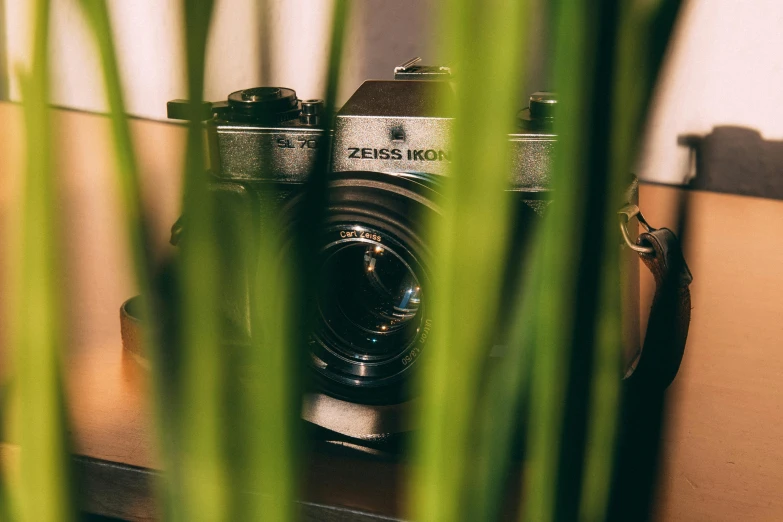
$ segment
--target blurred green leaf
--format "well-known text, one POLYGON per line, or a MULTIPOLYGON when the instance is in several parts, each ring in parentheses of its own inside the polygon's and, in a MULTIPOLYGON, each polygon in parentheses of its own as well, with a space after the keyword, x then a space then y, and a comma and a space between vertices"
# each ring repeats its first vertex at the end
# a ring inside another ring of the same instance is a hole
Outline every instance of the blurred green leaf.
POLYGON ((183 214, 187 217, 181 245, 181 286, 180 290, 181 322, 179 329, 181 344, 177 407, 174 432, 178 447, 175 463, 169 474, 175 497, 168 514, 172 520, 227 520, 227 470, 225 465, 223 412, 225 385, 224 361, 220 349, 218 307, 218 269, 215 239, 214 204, 209 194, 200 109, 203 99, 206 44, 213 7, 212 0, 184 0, 184 9, 188 96, 192 118, 189 122, 184 180, 183 214))
POLYGON ((474 492, 469 489, 470 457, 473 451, 476 394, 487 355, 497 329, 498 297, 504 268, 510 213, 509 198, 505 192, 509 182, 510 152, 506 134, 514 128, 522 55, 525 2, 498 1, 482 2, 455 0, 443 4, 445 26, 439 42, 459 75, 452 146, 455 156, 449 178, 443 185, 443 218, 432 224, 430 234, 434 260, 433 289, 423 297, 432 309, 432 328, 419 376, 422 399, 417 449, 420 463, 409 491, 413 501, 413 520, 468 520, 474 492))
MULTIPOLYGON (((123 215, 133 258, 136 281, 141 293, 140 301, 144 317, 154 317, 149 308, 149 297, 151 290, 150 279, 153 266, 148 227, 145 219, 141 191, 141 184, 127 115, 126 115, 120 75, 106 0, 79 0, 88 19, 97 42, 102 66, 107 97, 109 104, 114 143, 114 153, 116 160, 123 215)), ((154 356, 158 351, 152 349, 148 351, 154 356)), ((148 344, 152 341, 152 337, 148 335, 148 344)))
POLYGON ((15 398, 19 403, 11 428, 21 448, 19 480, 13 493, 17 520, 38 522, 74 520, 75 509, 71 495, 72 480, 69 467, 70 449, 67 435, 61 370, 61 360, 65 337, 62 327, 62 286, 59 274, 62 260, 57 231, 57 177, 53 175, 51 127, 49 105, 49 63, 48 59, 49 5, 48 0, 40 0, 34 3, 33 54, 32 71, 28 74, 21 73, 26 145, 26 173, 21 200, 20 225, 12 251, 18 255, 13 264, 11 303, 12 325, 11 344, 14 348, 15 398))
MULTIPOLYGON (((315 164, 304 187, 304 204, 299 207, 301 214, 293 225, 306 233, 293 233, 294 241, 286 246, 281 235, 285 225, 266 209, 261 209, 265 216, 257 245, 258 261, 254 293, 251 302, 253 313, 253 339, 247 359, 255 370, 251 386, 244 392, 249 405, 244 427, 249 444, 244 476, 248 476, 252 491, 256 492, 244 511, 246 519, 291 520, 298 518, 296 501, 300 490, 298 471, 300 467, 299 454, 302 450, 300 381, 304 377, 297 372, 306 371, 301 359, 301 347, 305 345, 309 328, 310 289, 315 285, 310 243, 305 240, 312 230, 320 229, 328 179, 329 147, 320 147, 315 164), (290 248, 289 254, 280 254, 290 248)), ((348 0, 335 0, 333 7, 326 82, 324 128, 331 128, 342 60, 345 28, 350 6, 348 0)), ((268 193, 263 200, 273 201, 268 193)))
MULTIPOLYGON (((610 95, 601 82, 612 70, 601 69, 601 31, 611 31, 611 14, 603 3, 600 8, 589 2, 553 2, 554 54, 554 85, 559 94, 557 125, 558 142, 555 157, 552 186, 556 199, 549 209, 534 249, 533 277, 541 281, 539 286, 530 288, 535 293, 527 302, 535 305, 521 312, 535 314, 535 333, 525 486, 522 515, 525 520, 545 522, 557 519, 568 519, 575 501, 571 496, 574 482, 578 484, 581 448, 579 413, 586 395, 581 387, 589 378, 592 344, 592 335, 602 263, 610 261, 604 257, 603 242, 591 243, 593 237, 604 238, 606 211, 619 203, 608 194, 607 176, 603 164, 607 148, 605 128, 601 123, 607 116, 598 103, 610 95), (566 414, 578 429, 574 432, 562 432, 566 414), (569 460, 565 460, 560 448, 569 448, 569 460), (573 362, 577 354, 581 363, 573 362)), ((606 310, 611 317, 620 312, 616 309, 606 310)))
POLYGON ((11 445, 14 441, 9 437, 10 419, 12 417, 10 392, 12 385, 8 382, 11 379, 6 375, 6 381, 0 381, 0 520, 13 520, 12 514, 15 510, 11 493, 12 487, 10 483, 13 481, 15 475, 18 475, 15 465, 11 455, 12 451, 11 445))
POLYGON ((246 446, 245 461, 241 464, 245 471, 240 476, 248 480, 241 486, 252 491, 253 495, 246 495, 246 505, 239 506, 245 520, 268 519, 282 522, 296 519, 295 504, 299 484, 296 472, 298 461, 296 453, 299 448, 297 429, 300 405, 294 386, 297 351, 292 343, 290 322, 291 274, 280 255, 283 245, 278 234, 278 229, 273 226, 262 231, 259 249, 256 289, 252 294, 253 312, 253 340, 246 360, 253 371, 252 378, 243 383, 242 393, 245 401, 245 417, 240 420, 246 446))
POLYGON ((614 444, 619 401, 622 343, 622 320, 619 271, 620 262, 616 212, 623 203, 623 191, 630 182, 631 163, 636 154, 639 128, 656 72, 628 58, 629 54, 650 52, 645 31, 627 26, 630 4, 615 1, 599 2, 553 2, 555 85, 560 95, 557 131, 559 138, 552 183, 556 196, 535 249, 534 277, 543 283, 529 302, 536 303, 535 351, 532 375, 531 415, 528 425, 528 464, 523 510, 526 520, 544 521, 575 518, 580 510, 583 520, 604 520, 614 463, 614 444))
MULTIPOLYGON (((652 93, 680 4, 680 0, 659 0, 652 2, 619 2, 618 7, 615 52, 612 57, 616 63, 613 81, 613 102, 609 165, 610 173, 608 192, 619 202, 619 195, 627 188, 629 172, 638 153, 642 130, 652 93)), ((614 225, 617 218, 613 208, 608 208, 606 217, 605 258, 599 312, 597 319, 596 355, 592 384, 588 433, 580 511, 580 519, 586 522, 599 522, 606 519, 614 461, 620 390, 617 375, 621 373, 620 356, 622 349, 620 283, 618 272, 615 268, 622 262, 614 225)))
POLYGON ((114 141, 114 151, 119 177, 120 189, 126 228, 130 241, 137 281, 144 296, 148 295, 151 261, 151 255, 141 196, 141 187, 131 134, 125 109, 120 75, 109 16, 105 0, 80 0, 83 9, 89 21, 96 39, 100 55, 107 97, 109 104, 114 141))
MULTIPOLYGON (((109 15, 105 0, 81 0, 81 6, 87 17, 96 40, 100 56, 106 92, 109 105, 114 144, 114 154, 118 176, 121 212, 129 242, 129 248, 134 264, 134 273, 139 293, 137 300, 141 317, 148 318, 159 317, 153 310, 154 294, 151 279, 154 271, 150 237, 143 206, 141 185, 131 133, 125 108, 120 74, 109 15)), ((147 353, 152 363, 151 381, 154 392, 150 402, 156 418, 156 427, 160 440, 167 440, 159 435, 168 432, 167 417, 163 401, 159 400, 166 391, 160 382, 165 379, 161 371, 159 332, 155 321, 145 321, 143 335, 147 353)), ((173 445, 164 444, 162 454, 165 468, 171 467, 165 463, 173 445)))
MULTIPOLYGON (((300 490, 298 453, 301 449, 301 390, 297 385, 302 376, 294 374, 303 368, 301 361, 302 332, 308 330, 307 317, 303 317, 307 304, 302 301, 309 293, 308 276, 303 277, 280 255, 285 249, 282 234, 284 224, 270 215, 266 229, 260 235, 258 275, 255 303, 255 322, 257 326, 254 364, 260 371, 257 382, 264 383, 257 398, 256 407, 259 435, 255 443, 258 459, 253 462, 257 468, 261 494, 255 516, 283 522, 298 519, 296 500, 300 490)), ((341 69, 346 27, 351 5, 348 0, 334 0, 333 5, 326 84, 324 128, 331 129, 341 69)), ((327 183, 327 167, 330 158, 328 146, 318 149, 317 161, 304 190, 309 191, 310 215, 298 224, 307 227, 309 220, 317 220, 312 230, 320 228, 321 207, 327 183)), ((313 260, 308 253, 309 245, 304 240, 295 246, 299 255, 305 254, 307 259, 299 259, 300 268, 313 260)), ((305 269, 310 277, 317 272, 305 269)), ((301 234, 302 239, 310 234, 301 234)))

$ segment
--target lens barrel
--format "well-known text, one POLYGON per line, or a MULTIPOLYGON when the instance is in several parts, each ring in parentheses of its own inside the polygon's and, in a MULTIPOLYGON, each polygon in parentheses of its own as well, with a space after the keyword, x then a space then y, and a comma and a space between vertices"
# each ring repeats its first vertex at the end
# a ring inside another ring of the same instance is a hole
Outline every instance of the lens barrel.
MULTIPOLYGON (((311 291, 316 310, 309 343, 309 357, 321 387, 332 395, 360 402, 388 402, 404 393, 403 383, 423 353, 432 323, 428 313, 427 293, 430 282, 429 269, 431 259, 420 229, 438 215, 437 194, 432 183, 406 177, 367 172, 331 173, 323 229, 314 251, 318 285, 311 291)), ((295 210, 302 200, 295 200, 291 206, 295 210)))

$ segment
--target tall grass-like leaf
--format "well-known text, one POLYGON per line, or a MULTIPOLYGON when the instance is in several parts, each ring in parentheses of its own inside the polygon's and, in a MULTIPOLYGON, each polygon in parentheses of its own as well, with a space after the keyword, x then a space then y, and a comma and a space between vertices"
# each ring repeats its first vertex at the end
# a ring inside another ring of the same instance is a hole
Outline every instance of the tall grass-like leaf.
MULTIPOLYGON (((141 183, 131 133, 125 108, 120 74, 106 0, 81 0, 81 6, 87 17, 96 40, 100 56, 114 139, 114 153, 118 177, 121 209, 129 242, 129 250, 133 259, 136 284, 140 291, 137 299, 141 317, 148 318, 159 317, 154 311, 154 289, 151 282, 154 269, 148 227, 145 217, 141 192, 141 183)), ((164 387, 159 383, 166 378, 162 375, 159 349, 161 345, 157 322, 148 320, 144 324, 144 340, 146 352, 152 363, 151 379, 154 392, 150 402, 157 420, 156 425, 159 436, 167 432, 171 425, 166 422, 169 417, 165 414, 164 401, 160 400, 165 392, 164 387)), ((172 444, 164 445, 163 452, 164 468, 171 468, 165 461, 172 451, 172 444)), ((161 441, 167 442, 166 437, 158 436, 161 441)))
POLYGON ((49 88, 48 36, 49 32, 49 1, 39 0, 34 4, 33 53, 32 71, 22 77, 27 157, 26 175, 23 181, 20 228, 16 233, 15 251, 19 256, 13 265, 12 322, 12 342, 15 358, 15 381, 18 406, 12 428, 21 448, 19 479, 14 490, 15 515, 20 521, 41 522, 74 520, 75 510, 71 496, 72 478, 69 469, 69 451, 60 358, 64 342, 59 271, 61 258, 57 238, 57 182, 52 170, 51 151, 52 141, 48 94, 49 88))
MULTIPOLYGON (((327 69, 326 88, 324 103, 325 107, 322 122, 323 129, 327 132, 333 128, 334 116, 336 112, 336 104, 342 60, 346 22, 350 7, 350 0, 335 0, 333 6, 332 24, 330 38, 330 49, 327 69)), ((331 147, 319 147, 316 160, 305 186, 305 202, 300 222, 302 239, 307 237, 309 231, 320 229, 323 217, 328 179, 328 168, 331 156, 331 147)), ((310 287, 316 282, 312 279, 316 271, 309 264, 312 257, 308 253, 309 245, 305 239, 296 244, 298 251, 297 258, 303 263, 301 273, 304 278, 303 282, 304 288, 310 287)), ((303 293, 300 297, 303 305, 307 306, 307 299, 303 293)))
POLYGON ((524 300, 539 295, 541 282, 530 275, 536 272, 528 267, 521 278, 524 283, 524 291, 519 291, 515 305, 514 322, 511 326, 503 359, 492 371, 479 398, 479 405, 476 418, 477 433, 473 466, 473 481, 468 508, 468 520, 498 520, 503 509, 510 505, 505 500, 509 484, 509 470, 514 468, 520 442, 514 438, 530 387, 532 357, 535 349, 535 304, 524 300))
MULTIPOLYGON (((266 218, 258 235, 257 247, 258 263, 254 271, 256 278, 251 300, 253 341, 247 358, 256 373, 245 391, 249 415, 244 427, 249 444, 244 476, 250 477, 249 483, 254 494, 241 511, 246 519, 293 520, 297 518, 295 499, 299 490, 299 453, 303 441, 297 429, 300 424, 300 371, 304 370, 300 360, 300 347, 305 345, 312 303, 308 296, 315 283, 316 270, 310 265, 314 261, 307 238, 321 226, 324 202, 328 181, 329 147, 323 146, 318 149, 315 165, 304 187, 304 203, 294 226, 301 233, 295 233, 290 257, 281 257, 285 242, 281 236, 283 224, 272 213, 262 210, 266 218)), ((323 129, 331 129, 340 70, 345 26, 350 3, 346 0, 335 0, 333 10, 329 59, 327 72, 323 129)), ((267 54, 264 70, 271 70, 267 54)), ((268 21, 262 25, 269 27, 268 21)))
MULTIPOLYGON (((253 218, 238 220, 236 242, 231 255, 244 258, 249 272, 250 342, 240 345, 239 364, 229 369, 229 378, 236 382, 227 384, 235 399, 232 409, 231 427, 238 433, 232 469, 232 514, 234 519, 249 520, 266 519, 284 521, 295 519, 295 501, 298 488, 298 451, 300 443, 296 429, 298 414, 295 340, 291 335, 290 315, 293 292, 288 267, 280 261, 281 244, 276 216, 269 215, 263 224, 253 222, 253 218)), ((269 85, 272 62, 272 26, 269 13, 270 1, 262 0, 258 3, 260 37, 261 85, 269 85)), ((271 185, 259 190, 274 190, 271 185)))
POLYGON ((449 177, 443 184, 443 218, 432 225, 431 232, 434 259, 433 290, 423 296, 432 311, 432 327, 421 369, 421 430, 418 434, 417 449, 420 462, 410 489, 414 520, 461 520, 470 518, 470 501, 474 492, 468 488, 472 447, 476 391, 497 323, 498 297, 505 260, 510 211, 509 200, 504 193, 509 183, 510 151, 507 140, 516 110, 521 67, 525 2, 456 0, 444 3, 445 31, 441 40, 459 74, 452 145, 455 155, 449 177))
POLYGON ((584 520, 602 520, 605 514, 613 461, 613 445, 619 401, 622 338, 617 225, 617 210, 623 203, 621 193, 630 180, 629 173, 641 117, 655 75, 640 74, 627 58, 627 49, 644 49, 646 41, 622 24, 630 6, 611 0, 604 2, 556 2, 553 9, 555 38, 554 75, 560 98, 557 132, 559 139, 552 184, 557 195, 536 248, 535 278, 543 282, 537 297, 529 301, 537 303, 528 456, 530 462, 523 512, 527 520, 544 521, 577 518, 580 508, 584 520), (642 97, 634 84, 644 85, 642 97))
MULTIPOLYGON (((9 483, 14 473, 8 454, 9 449, 4 447, 4 443, 0 443, 0 520, 12 520, 12 504, 11 493, 9 483)), ((6 437, 6 423, 3 418, 0 418, 0 433, 6 437)), ((6 414, 3 410, 8 404, 4 401, 0 403, 0 413, 6 414)), ((7 397, 0 397, 1 401, 7 397)), ((6 391, 4 388, 1 393, 6 391)))
POLYGON ((603 272, 600 302, 601 306, 597 321, 596 344, 594 368, 592 373, 591 398, 589 406, 589 423, 587 435, 584 475, 581 494, 580 519, 585 521, 598 522, 605 520, 609 498, 615 451, 614 447, 619 413, 620 381, 619 377, 622 373, 621 354, 623 349, 621 333, 622 329, 621 300, 619 293, 620 282, 616 270, 611 269, 609 262, 620 263, 619 255, 612 253, 617 250, 617 242, 608 240, 606 246, 607 257, 606 266, 603 272))
POLYGON ((141 185, 123 98, 121 80, 107 6, 105 0, 81 0, 82 7, 89 21, 96 39, 101 60, 107 97, 110 110, 116 161, 120 184, 120 195, 122 199, 125 219, 125 224, 130 241, 137 282, 142 291, 142 295, 148 295, 151 262, 149 250, 149 235, 145 221, 141 195, 141 185))
POLYGON ((181 322, 179 326, 180 354, 178 373, 178 397, 174 431, 179 450, 169 478, 175 489, 175 497, 169 508, 169 516, 174 520, 225 520, 227 511, 227 481, 224 451, 223 394, 225 390, 224 362, 220 348, 219 318, 217 309, 219 268, 217 262, 213 200, 209 195, 203 139, 203 128, 200 117, 203 98, 206 44, 213 7, 212 0, 184 0, 184 11, 188 95, 190 110, 184 180, 183 212, 185 223, 181 245, 181 283, 180 290, 181 322))
MULTIPOLYGON (((614 196, 622 192, 638 150, 640 135, 652 91, 680 4, 679 0, 662 0, 654 2, 621 2, 618 9, 616 52, 612 58, 616 61, 613 95, 615 107, 612 113, 610 172, 610 190, 614 196)), ((616 234, 612 231, 613 212, 608 208, 605 248, 607 255, 603 280, 600 313, 597 319, 598 326, 595 367, 593 378, 590 409, 592 422, 589 427, 580 513, 580 518, 587 522, 600 521, 606 518, 614 461, 620 386, 617 378, 619 353, 622 349, 622 339, 616 334, 622 326, 618 325, 620 300, 617 290, 619 282, 613 269, 619 262, 616 234)))
POLYGON ((299 484, 297 475, 298 463, 299 436, 296 429, 300 409, 294 373, 297 354, 291 333, 291 273, 287 265, 281 261, 280 254, 283 244, 276 229, 267 228, 261 232, 255 289, 252 293, 253 325, 253 338, 248 356, 243 359, 249 362, 253 373, 252 378, 242 383, 246 416, 239 421, 244 434, 246 449, 243 471, 239 476, 247 479, 240 487, 251 491, 237 508, 243 520, 265 519, 283 522, 296 519, 295 502, 299 484))
MULTIPOLYGON (((597 78, 599 60, 596 55, 600 21, 607 13, 585 1, 554 3, 554 83, 559 95, 557 122, 558 146, 555 158, 552 185, 557 199, 551 206, 534 249, 533 277, 541 283, 530 290, 537 293, 528 302, 536 307, 523 312, 535 313, 532 377, 525 490, 522 512, 523 519, 540 522, 569 518, 562 513, 572 509, 576 499, 564 493, 564 484, 570 484, 574 476, 579 478, 579 447, 569 463, 565 461, 560 448, 565 448, 563 428, 566 416, 571 415, 570 422, 579 428, 579 404, 569 409, 571 404, 580 400, 574 380, 581 383, 589 378, 592 343, 581 337, 591 340, 596 301, 596 282, 600 279, 603 241, 596 250, 588 241, 592 233, 603 239, 603 221, 608 198, 605 171, 601 162, 605 158, 606 136, 596 124, 605 115, 593 113, 595 99, 600 97, 601 82, 597 78), (586 326, 587 330, 577 335, 577 325, 586 326), (574 364, 575 353, 583 364, 574 364), (581 354, 574 348, 578 345, 585 351, 581 354), (577 469, 569 468, 575 461, 577 469)), ((602 75, 611 74, 611 70, 603 70, 602 75)), ((581 444, 577 435, 573 443, 581 444)))

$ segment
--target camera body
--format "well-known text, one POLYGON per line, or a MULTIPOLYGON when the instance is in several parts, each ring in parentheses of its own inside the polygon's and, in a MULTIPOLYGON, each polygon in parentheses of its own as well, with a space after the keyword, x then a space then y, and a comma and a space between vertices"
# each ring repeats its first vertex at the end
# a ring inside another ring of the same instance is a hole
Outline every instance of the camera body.
MULTIPOLYGON (((335 172, 368 171, 394 174, 422 174, 426 177, 446 175, 452 154, 449 141, 453 120, 444 101, 455 94, 445 67, 410 66, 395 68, 395 80, 367 80, 336 114, 334 129, 325 134, 319 126, 324 108, 321 100, 298 100, 294 90, 284 88, 263 87, 233 92, 228 101, 210 104, 209 135, 210 169, 218 181, 249 183, 258 181, 297 184, 304 184, 315 165, 315 150, 325 146, 333 149, 331 170, 335 172), (431 74, 428 69, 437 69, 441 74, 431 74)), ((508 140, 514 160, 509 185, 510 190, 535 193, 548 191, 550 167, 555 137, 550 130, 557 98, 550 93, 535 93, 531 98, 531 105, 518 113, 519 131, 509 133, 508 140)), ((184 112, 177 109, 185 102, 177 100, 169 102, 169 118, 181 118, 184 112)))
MULTIPOLYGON (((238 224, 251 221, 260 233, 269 226, 284 226, 302 202, 303 187, 316 165, 319 149, 330 147, 329 184, 322 236, 313 239, 319 285, 314 291, 318 324, 308 339, 308 360, 315 373, 316 391, 355 404, 397 404, 405 400, 404 383, 424 351, 432 328, 426 299, 432 262, 422 225, 438 215, 438 185, 458 151, 451 150, 450 138, 454 119, 445 102, 455 94, 448 68, 420 66, 412 62, 395 69, 395 80, 364 82, 335 115, 333 129, 323 130, 323 103, 319 100, 298 100, 293 89, 262 87, 231 93, 227 102, 210 104, 206 122, 211 189, 216 199, 221 247, 218 252, 234 252, 231 248, 248 229, 238 224)), ((529 107, 518 113, 519 128, 508 134, 507 143, 513 159, 506 196, 514 198, 517 223, 511 243, 512 258, 518 258, 533 220, 538 219, 549 198, 550 169, 556 137, 551 131, 555 99, 550 93, 534 93, 529 107)), ((232 256, 219 261, 230 268, 228 280, 222 282, 221 306, 238 342, 249 336, 253 256, 232 256)), ((169 103, 169 117, 180 117, 180 102, 169 103)), ((509 270, 510 284, 520 270, 509 270)))

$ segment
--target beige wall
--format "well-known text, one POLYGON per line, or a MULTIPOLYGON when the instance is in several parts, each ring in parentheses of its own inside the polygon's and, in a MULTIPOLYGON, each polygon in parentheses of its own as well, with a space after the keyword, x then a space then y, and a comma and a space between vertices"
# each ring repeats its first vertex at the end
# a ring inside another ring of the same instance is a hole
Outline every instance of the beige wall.
MULTIPOLYGON (((264 83, 293 87, 303 99, 323 97, 326 62, 333 0, 265 0, 264 17, 259 6, 264 2, 253 0, 216 0, 207 58, 206 99, 218 101, 225 98, 230 92, 264 83)), ((165 119, 166 101, 186 97, 181 2, 177 0, 108 0, 128 112, 146 118, 165 119)), ((354 2, 346 39, 340 103, 364 80, 370 78, 391 78, 393 67, 418 54, 432 61, 438 60, 432 45, 431 0, 364 0, 354 2)), ((106 111, 98 55, 77 0, 52 0, 51 55, 54 79, 52 96, 54 104, 91 111, 106 111)), ((5 6, 7 65, 0 75, 9 78, 11 100, 20 100, 17 70, 29 66, 31 51, 30 23, 32 1, 1 0, 0 7, 5 6)))
MULTIPOLYGON (((657 94, 637 171, 643 179, 679 184, 689 173, 688 152, 676 144, 679 134, 707 134, 715 125, 730 124, 758 129, 766 139, 783 139, 783 2, 776 0, 686 0, 657 94)), ((208 50, 207 99, 219 100, 231 91, 264 82, 294 87, 303 98, 322 96, 326 52, 332 0, 268 0, 264 19, 270 26, 268 47, 261 45, 266 33, 256 0, 217 0, 213 28, 208 50)), ((185 97, 180 1, 176 0, 109 0, 129 113, 163 120, 167 100, 185 97)), ((393 66, 417 54, 432 62, 438 62, 434 0, 363 0, 354 2, 354 14, 349 25, 340 101, 344 100, 366 78, 389 78, 393 66)), ((105 110, 97 56, 76 0, 53 0, 52 53, 55 78, 53 100, 58 105, 97 111, 105 110)), ((4 0, 6 64, 0 75, 10 77, 10 99, 20 99, 15 69, 29 63, 29 1, 4 0)), ((525 90, 539 90, 548 88, 541 75, 546 58, 534 44, 529 55, 533 74, 525 90)), ((531 30, 540 36, 541 26, 533 20, 531 30)))
POLYGON ((674 35, 673 44, 663 70, 637 171, 641 178, 659 182, 679 183, 691 174, 687 149, 677 146, 677 137, 684 134, 707 134, 716 125, 735 125, 756 129, 767 139, 783 139, 783 2, 776 0, 686 0, 674 35))

